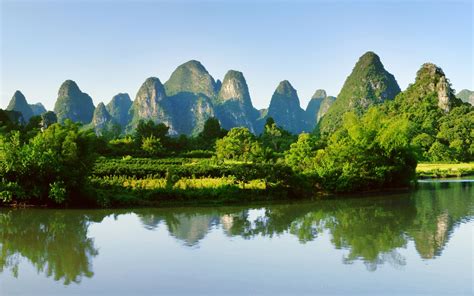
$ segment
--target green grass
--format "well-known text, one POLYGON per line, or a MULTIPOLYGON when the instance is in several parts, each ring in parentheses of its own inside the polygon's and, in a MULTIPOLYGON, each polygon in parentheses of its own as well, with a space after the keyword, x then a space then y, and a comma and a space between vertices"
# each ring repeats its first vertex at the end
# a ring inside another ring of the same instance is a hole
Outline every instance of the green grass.
POLYGON ((474 162, 469 163, 421 163, 417 165, 416 171, 418 176, 422 178, 435 178, 454 177, 458 177, 470 175, 474 175, 474 162))

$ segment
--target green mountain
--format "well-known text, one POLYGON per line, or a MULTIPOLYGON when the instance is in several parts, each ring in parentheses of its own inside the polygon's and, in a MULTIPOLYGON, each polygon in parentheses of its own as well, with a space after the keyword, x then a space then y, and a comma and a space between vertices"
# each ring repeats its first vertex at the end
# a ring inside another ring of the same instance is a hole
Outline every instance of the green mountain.
POLYGON ((197 95, 203 95, 209 98, 215 98, 217 93, 216 90, 217 86, 214 79, 199 61, 191 60, 177 67, 177 68, 172 74, 164 86, 168 96, 173 96, 182 93, 191 93, 197 95))
POLYGON ((474 107, 455 97, 454 92, 442 69, 431 63, 426 63, 418 70, 415 82, 388 104, 384 104, 381 108, 387 110, 392 117, 401 116, 409 119, 413 126, 414 133, 412 143, 419 151, 419 159, 434 161, 467 161, 473 157, 474 151, 473 133, 474 129, 474 107))
POLYGON ((316 117, 316 122, 319 122, 323 116, 327 113, 329 109, 335 101, 336 99, 336 97, 332 96, 327 96, 326 99, 325 97, 321 103, 318 113, 316 117))
POLYGON ((310 100, 308 104, 305 112, 306 112, 308 122, 312 123, 314 123, 318 122, 316 118, 320 108, 322 102, 327 96, 326 91, 322 89, 318 89, 313 95, 310 100))
POLYGON ((277 125, 295 134, 300 133, 309 129, 307 126, 305 112, 300 106, 300 102, 296 91, 290 83, 286 79, 285 81, 280 82, 271 99, 270 105, 268 109, 267 118, 272 117, 277 125))
POLYGON ((55 104, 54 109, 58 119, 58 122, 63 123, 67 118, 75 122, 80 122, 84 124, 87 124, 91 122, 95 108, 91 97, 87 94, 82 92, 74 81, 70 80, 66 80, 61 86, 58 92, 58 97, 55 104))
POLYGON ((406 90, 398 95, 394 101, 394 103, 397 109, 403 112, 409 112, 413 114, 426 114, 430 112, 421 112, 420 110, 436 112, 439 116, 450 111, 453 107, 461 105, 462 101, 455 96, 452 88, 442 69, 431 63, 424 63, 418 71, 416 76, 415 83, 410 85, 406 90))
POLYGON ((34 116, 40 115, 48 111, 46 109, 42 104, 43 103, 37 103, 35 104, 29 104, 30 107, 32 111, 34 116))
POLYGON ((94 129, 97 135, 101 135, 103 131, 108 127, 106 126, 114 120, 107 110, 104 104, 102 102, 97 105, 97 106, 94 112, 92 122, 91 122, 94 129))
POLYGON ((115 95, 112 99, 106 106, 107 111, 114 120, 117 123, 123 128, 125 128, 129 122, 130 118, 129 117, 129 110, 132 105, 132 101, 127 93, 120 93, 115 95))
POLYGON ((393 99, 401 91, 393 75, 386 71, 378 56, 372 52, 367 52, 359 59, 351 73, 346 80, 337 98, 327 112, 321 119, 319 126, 319 131, 324 135, 331 133, 341 126, 344 113, 350 111, 354 111, 359 114, 363 113, 371 106, 375 104, 379 104, 387 100, 393 99))
POLYGON ((474 105, 474 91, 466 90, 468 89, 463 89, 455 96, 460 99, 464 102, 469 103, 472 105, 474 105))
POLYGON ((172 112, 169 100, 166 95, 164 86, 158 78, 154 77, 150 77, 142 84, 130 109, 129 114, 131 120, 127 128, 130 133, 136 126, 139 120, 152 120, 156 123, 164 123, 170 127, 170 134, 177 134, 172 118, 172 112))
POLYGON ((220 89, 215 106, 215 113, 220 122, 222 127, 229 130, 234 127, 246 127, 253 133, 255 133, 254 123, 258 116, 258 111, 253 107, 245 78, 241 72, 230 70, 225 76, 222 85, 218 88, 220 89))
POLYGON ((16 111, 21 113, 25 122, 28 122, 30 118, 34 115, 32 110, 30 106, 27 102, 25 97, 21 92, 17 90, 14 94, 9 103, 6 109, 8 111, 16 111))
POLYGON ((322 89, 318 89, 313 95, 305 111, 307 123, 310 129, 314 129, 320 119, 327 111, 334 101, 336 97, 327 96, 326 91, 322 89))
POLYGON ((205 121, 209 118, 215 116, 213 103, 217 100, 217 91, 218 86, 212 77, 200 62, 192 60, 179 66, 172 74, 170 78, 164 85, 165 91, 168 98, 165 102, 169 112, 170 118, 174 119, 170 131, 179 134, 196 134, 203 130, 205 121))

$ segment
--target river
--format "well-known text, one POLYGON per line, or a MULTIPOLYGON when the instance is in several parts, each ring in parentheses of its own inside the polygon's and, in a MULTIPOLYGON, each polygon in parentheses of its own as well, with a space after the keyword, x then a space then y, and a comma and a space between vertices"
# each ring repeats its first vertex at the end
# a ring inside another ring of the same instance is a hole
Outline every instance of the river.
POLYGON ((312 201, 308 200, 283 203, 217 207, 183 207, 148 209, 92 210, 0 209, 0 295, 166 295, 193 294, 204 295, 255 294, 259 295, 344 294, 383 295, 388 294, 473 295, 474 182, 466 180, 425 181, 414 191, 312 201))

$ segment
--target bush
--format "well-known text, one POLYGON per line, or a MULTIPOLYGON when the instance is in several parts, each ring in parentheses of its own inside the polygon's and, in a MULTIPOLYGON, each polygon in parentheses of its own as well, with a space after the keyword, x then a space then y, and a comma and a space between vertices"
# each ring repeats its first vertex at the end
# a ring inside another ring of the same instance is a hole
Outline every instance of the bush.
POLYGON ((86 185, 87 177, 95 161, 95 135, 88 132, 79 131, 79 125, 66 120, 65 125, 53 124, 26 143, 20 142, 20 135, 18 131, 14 132, 10 135, 0 137, 0 178, 2 182, 0 197, 3 202, 18 201, 32 203, 60 204, 83 203, 82 199, 86 185))

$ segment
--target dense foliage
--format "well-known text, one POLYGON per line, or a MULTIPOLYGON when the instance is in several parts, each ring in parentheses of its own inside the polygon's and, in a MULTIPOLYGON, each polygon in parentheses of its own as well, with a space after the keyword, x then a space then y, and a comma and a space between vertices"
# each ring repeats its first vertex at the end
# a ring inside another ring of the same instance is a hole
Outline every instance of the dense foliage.
POLYGON ((94 135, 89 132, 81 132, 78 125, 66 120, 65 125, 53 124, 45 130, 26 142, 21 141, 19 131, 15 131, 5 136, 0 136, 0 177, 2 181, 0 187, 0 199, 4 202, 18 201, 39 204, 85 204, 84 200, 87 176, 94 162, 94 135))

